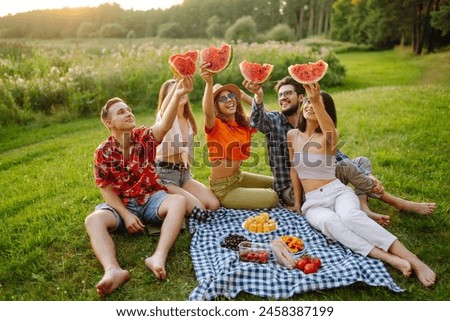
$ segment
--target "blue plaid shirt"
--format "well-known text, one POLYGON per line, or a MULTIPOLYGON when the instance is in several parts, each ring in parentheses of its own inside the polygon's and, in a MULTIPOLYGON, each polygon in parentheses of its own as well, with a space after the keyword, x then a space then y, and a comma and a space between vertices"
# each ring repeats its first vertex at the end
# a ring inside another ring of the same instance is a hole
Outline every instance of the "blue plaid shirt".
POLYGON ((279 193, 291 185, 290 174, 290 164, 288 146, 286 140, 287 133, 289 130, 295 128, 289 122, 285 115, 279 112, 265 112, 263 103, 259 105, 253 100, 252 105, 252 109, 250 117, 250 125, 256 128, 266 136, 269 158, 269 164, 274 177, 274 190, 279 193))
POLYGON ((337 150, 336 157, 336 162, 342 161, 342 160, 350 158, 347 155, 343 153, 339 150, 337 150))

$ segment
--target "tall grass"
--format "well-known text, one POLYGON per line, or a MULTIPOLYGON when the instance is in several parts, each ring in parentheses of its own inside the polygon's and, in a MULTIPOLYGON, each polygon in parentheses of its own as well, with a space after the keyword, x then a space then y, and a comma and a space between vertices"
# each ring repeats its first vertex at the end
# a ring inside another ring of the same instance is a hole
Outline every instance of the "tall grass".
MULTIPOLYGON (((129 40, 101 41, 82 43, 78 41, 57 43, 27 41, 15 42, 0 42, 0 73, 3 77, 0 81, 0 124, 42 122, 50 116, 60 121, 66 121, 74 117, 87 116, 97 113, 98 107, 112 95, 123 97, 129 102, 138 107, 156 106, 159 87, 166 79, 173 77, 168 64, 169 55, 195 49, 200 50, 211 45, 220 46, 220 42, 207 45, 201 42, 188 43, 184 42, 168 43, 161 42, 156 39, 144 40, 129 40)), ((314 61, 320 58, 326 60, 330 66, 330 70, 321 82, 329 87, 341 84, 344 76, 344 70, 333 52, 324 47, 311 47, 304 45, 285 43, 245 44, 233 44, 233 53, 234 63, 220 75, 221 82, 230 83, 241 83, 243 79, 240 73, 238 63, 245 59, 253 62, 268 63, 276 65, 273 75, 274 79, 281 79, 286 73, 289 66, 296 63, 314 61)), ((191 95, 194 100, 199 100, 202 92, 196 92, 191 95)), ((203 82, 197 73, 195 80, 196 85, 200 86, 203 82)), ((271 88, 274 84, 269 81, 264 85, 271 88)))
MULTIPOLYGON (((341 149, 351 156, 366 155, 372 160, 375 174, 382 180, 386 189, 393 194, 415 201, 435 201, 439 209, 429 218, 410 213, 400 213, 378 201, 371 201, 371 209, 391 216, 390 230, 408 247, 432 267, 438 274, 437 284, 431 289, 425 289, 416 278, 405 279, 398 271, 388 268, 396 282, 407 291, 400 294, 394 293, 385 288, 371 287, 361 284, 324 291, 318 291, 294 296, 291 300, 450 300, 448 271, 449 215, 450 205, 448 193, 450 189, 448 127, 450 94, 447 83, 420 84, 420 78, 425 75, 420 67, 424 60, 405 57, 400 53, 390 51, 374 53, 351 53, 339 54, 353 83, 352 90, 332 93, 338 109, 338 125, 342 140, 347 141, 341 149), (390 78, 390 68, 378 68, 385 81, 367 88, 365 78, 358 81, 352 75, 365 74, 369 83, 376 78, 371 71, 376 65, 389 64, 393 59, 400 71, 413 68, 413 81, 406 77, 390 78), (358 65, 356 72, 352 63, 366 60, 372 62, 358 65)), ((0 198, 0 300, 99 300, 94 288, 103 272, 92 252, 83 224, 84 219, 102 199, 93 182, 93 150, 109 133, 96 116, 58 124, 19 127, 15 125, 0 128, 0 185, 2 189, 0 198)), ((105 300, 186 300, 197 284, 189 253, 190 235, 183 231, 171 252, 167 268, 169 280, 162 282, 157 281, 142 262, 155 249, 157 238, 144 233, 136 236, 124 234, 114 235, 119 260, 123 266, 131 271, 131 280, 105 300)), ((149 109, 137 112, 138 123, 153 124, 155 111, 149 109)), ((194 169, 195 177, 206 184, 210 168, 203 166, 194 169)), ((261 159, 266 158, 262 135, 258 134, 255 139, 259 147, 255 149, 261 159)), ((271 174, 265 162, 260 162, 248 170, 271 174)), ((273 109, 277 109, 273 91, 267 91, 266 100, 273 109)), ((203 127, 199 102, 194 101, 199 128, 203 127)), ((236 300, 261 300, 248 294, 240 294, 236 300)), ((195 155, 197 160, 204 158, 204 149, 198 148, 195 155)), ((428 60, 428 68, 441 69, 441 65, 428 60)), ((202 144, 206 140, 201 130, 196 139, 202 144)), ((204 86, 196 86, 195 91, 202 93, 204 86)))

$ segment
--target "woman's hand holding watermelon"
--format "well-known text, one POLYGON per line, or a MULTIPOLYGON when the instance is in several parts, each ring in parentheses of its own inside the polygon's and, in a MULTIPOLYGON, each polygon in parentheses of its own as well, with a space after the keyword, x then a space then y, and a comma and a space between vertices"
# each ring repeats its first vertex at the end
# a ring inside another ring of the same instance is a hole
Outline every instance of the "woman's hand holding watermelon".
POLYGON ((320 86, 318 82, 313 82, 315 83, 305 84, 303 86, 307 93, 307 97, 310 101, 312 100, 319 99, 320 101, 320 86))
POLYGON ((191 76, 184 76, 186 77, 181 77, 177 79, 177 85, 176 90, 177 88, 177 94, 180 96, 187 94, 193 91, 193 83, 194 85, 193 77, 191 76))
POLYGON ((213 84, 213 78, 216 73, 208 69, 209 66, 210 68, 210 63, 203 63, 200 67, 200 74, 206 83, 212 86, 213 84))

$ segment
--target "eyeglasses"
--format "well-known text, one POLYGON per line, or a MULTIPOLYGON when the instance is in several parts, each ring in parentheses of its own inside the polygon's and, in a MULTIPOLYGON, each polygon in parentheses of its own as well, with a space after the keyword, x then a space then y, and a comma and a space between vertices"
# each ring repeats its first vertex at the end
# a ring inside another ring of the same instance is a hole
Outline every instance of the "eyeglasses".
POLYGON ((279 92, 278 94, 278 98, 280 99, 284 97, 287 98, 293 94, 294 92, 291 90, 287 90, 283 92, 279 92))
POLYGON ((219 101, 223 103, 225 103, 229 100, 227 99, 234 99, 236 98, 236 94, 234 93, 229 93, 228 95, 220 96, 219 101))

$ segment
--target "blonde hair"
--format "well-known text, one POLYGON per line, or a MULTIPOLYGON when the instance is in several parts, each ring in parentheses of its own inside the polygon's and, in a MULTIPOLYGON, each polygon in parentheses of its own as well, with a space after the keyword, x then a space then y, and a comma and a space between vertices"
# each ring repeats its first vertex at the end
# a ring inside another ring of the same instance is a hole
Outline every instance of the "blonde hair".
MULTIPOLYGON (((172 86, 177 82, 173 79, 168 79, 170 80, 165 81, 161 87, 159 92, 158 103, 157 111, 159 112, 161 109, 164 100, 167 96, 172 86)), ((189 96, 183 108, 183 115, 187 118, 192 128, 195 136, 197 133, 197 127, 195 119, 190 105, 189 98, 189 96)))
POLYGON ((121 99, 122 98, 116 97, 109 99, 103 107, 102 107, 100 115, 101 120, 106 127, 106 120, 107 120, 109 115, 108 114, 110 107, 116 103, 120 102, 124 103, 125 102, 121 99))

